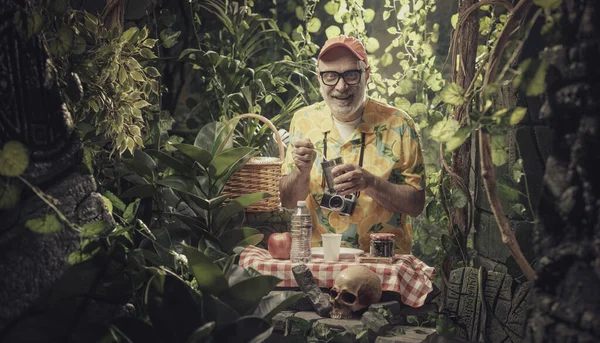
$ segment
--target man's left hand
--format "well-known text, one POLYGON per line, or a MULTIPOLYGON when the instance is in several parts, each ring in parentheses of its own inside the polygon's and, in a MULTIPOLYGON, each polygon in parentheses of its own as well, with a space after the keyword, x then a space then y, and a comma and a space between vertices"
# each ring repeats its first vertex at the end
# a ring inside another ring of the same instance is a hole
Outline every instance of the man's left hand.
POLYGON ((334 177, 334 189, 338 194, 345 195, 364 190, 372 185, 374 177, 373 175, 358 165, 350 164, 342 164, 332 168, 332 173, 334 177))

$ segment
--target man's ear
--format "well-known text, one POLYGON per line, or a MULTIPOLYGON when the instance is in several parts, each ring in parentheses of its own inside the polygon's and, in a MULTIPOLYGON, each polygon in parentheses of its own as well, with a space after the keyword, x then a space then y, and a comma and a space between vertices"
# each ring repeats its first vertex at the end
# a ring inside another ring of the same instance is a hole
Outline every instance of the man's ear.
POLYGON ((367 67, 365 73, 366 80, 368 80, 370 76, 370 67, 367 67))

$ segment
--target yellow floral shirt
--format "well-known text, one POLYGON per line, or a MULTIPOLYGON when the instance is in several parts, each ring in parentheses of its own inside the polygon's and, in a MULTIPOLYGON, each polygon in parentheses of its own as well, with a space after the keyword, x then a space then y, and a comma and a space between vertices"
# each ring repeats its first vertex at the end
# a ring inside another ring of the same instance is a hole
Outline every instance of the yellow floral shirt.
MULTIPOLYGON (((310 139, 316 149, 322 152, 324 133, 327 132, 327 159, 342 157, 344 163, 359 164, 361 133, 365 133, 366 144, 364 154, 363 167, 371 173, 395 184, 407 184, 419 190, 425 189, 425 172, 419 136, 412 119, 404 112, 369 98, 368 97, 361 121, 346 141, 341 136, 333 121, 329 107, 323 102, 306 107, 298 111, 292 119, 290 127, 290 142, 282 168, 282 174, 287 176, 295 167, 292 156, 292 144, 298 139, 310 139)), ((313 219, 312 246, 321 246, 321 233, 342 233, 343 246, 354 247, 369 251, 370 233, 378 232, 395 234, 396 253, 410 253, 412 245, 412 232, 410 220, 405 214, 395 213, 387 210, 363 192, 360 194, 352 216, 347 216, 319 207, 323 195, 321 157, 318 153, 311 172, 309 194, 306 200, 313 219)))

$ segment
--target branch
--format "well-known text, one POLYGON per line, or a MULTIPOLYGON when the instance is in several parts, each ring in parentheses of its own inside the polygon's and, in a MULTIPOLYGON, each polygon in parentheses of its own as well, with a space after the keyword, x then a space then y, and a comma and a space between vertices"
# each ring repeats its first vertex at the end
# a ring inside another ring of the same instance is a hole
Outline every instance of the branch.
POLYGON ((491 152, 490 135, 485 133, 480 128, 479 133, 479 141, 481 168, 484 185, 488 198, 489 203, 499 228, 501 234, 502 240, 507 246, 511 254, 526 276, 527 280, 532 281, 535 276, 535 273, 523 254, 513 232, 510 227, 507 219, 500 202, 500 198, 497 192, 495 169, 492 162, 491 152))

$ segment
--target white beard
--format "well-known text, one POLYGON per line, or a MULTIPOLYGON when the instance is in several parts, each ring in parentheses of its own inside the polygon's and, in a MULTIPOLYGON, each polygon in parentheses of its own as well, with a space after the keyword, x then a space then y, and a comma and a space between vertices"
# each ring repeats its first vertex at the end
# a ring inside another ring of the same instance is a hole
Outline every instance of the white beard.
POLYGON ((323 96, 326 103, 329 107, 333 116, 337 119, 343 121, 350 118, 355 120, 355 114, 361 107, 364 103, 365 98, 364 94, 362 97, 355 93, 354 93, 349 101, 341 102, 333 96, 327 94, 323 96))

